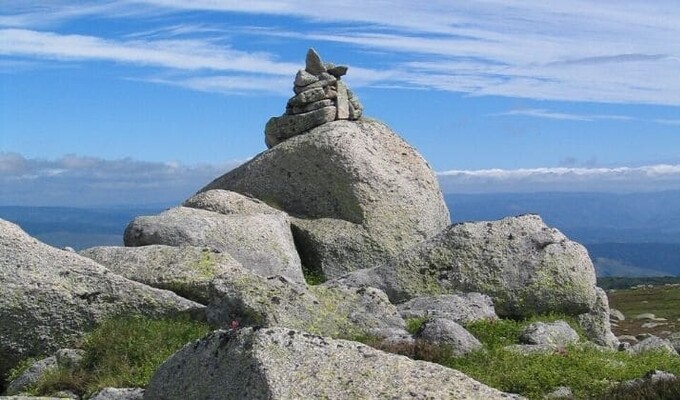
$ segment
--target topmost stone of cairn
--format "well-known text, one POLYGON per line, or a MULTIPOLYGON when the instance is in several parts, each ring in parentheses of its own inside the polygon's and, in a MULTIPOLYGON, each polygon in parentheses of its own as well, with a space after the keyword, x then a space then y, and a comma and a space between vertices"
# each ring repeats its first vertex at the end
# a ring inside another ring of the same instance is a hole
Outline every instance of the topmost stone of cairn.
POLYGON ((279 117, 272 117, 267 123, 265 129, 265 144, 270 148, 290 138, 304 133, 322 124, 336 120, 357 120, 362 116, 363 107, 349 88, 340 79, 347 73, 348 67, 329 63, 324 63, 314 49, 309 49, 307 53, 305 69, 299 70, 295 77, 293 90, 296 95, 288 100, 285 113, 279 117))

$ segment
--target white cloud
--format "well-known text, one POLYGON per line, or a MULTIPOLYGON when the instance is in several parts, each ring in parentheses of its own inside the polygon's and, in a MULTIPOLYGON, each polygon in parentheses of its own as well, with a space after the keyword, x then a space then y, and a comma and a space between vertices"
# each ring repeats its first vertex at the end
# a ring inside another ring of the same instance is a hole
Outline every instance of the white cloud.
POLYGON ((517 169, 513 170, 499 169, 469 170, 452 170, 439 172, 438 176, 444 192, 454 192, 471 193, 565 191, 625 192, 630 191, 655 191, 680 189, 680 164, 660 164, 637 167, 595 168, 569 168, 565 167, 551 168, 517 169))
POLYGON ((0 205, 47 205, 80 206, 137 204, 177 202, 181 201, 217 177, 240 164, 245 160, 228 161, 222 164, 185 165, 175 162, 147 162, 130 159, 111 160, 73 155, 67 155, 55 160, 27 158, 17 153, 0 153, 0 184, 3 189, 0 193, 0 205))
POLYGON ((548 119, 564 120, 585 121, 589 122, 599 120, 609 120, 628 121, 636 119, 630 116, 616 115, 581 114, 573 113, 566 113, 558 112, 542 109, 517 109, 498 113, 488 114, 490 116, 525 116, 548 119))
MULTIPOLYGON (((84 6, 73 1, 41 2, 47 16, 41 18, 35 7, 11 6, 0 19, 0 25, 27 28, 22 31, 4 31, 6 52, 17 56, 62 59, 104 60, 193 71, 189 78, 205 78, 201 83, 187 81, 184 86, 199 89, 238 85, 221 77, 197 76, 203 70, 270 75, 288 75, 299 65, 275 61, 288 55, 263 55, 229 49, 219 44, 227 31, 242 35, 241 46, 248 48, 248 38, 257 35, 277 36, 300 41, 326 41, 351 45, 357 51, 367 50, 363 65, 352 65, 351 79, 356 79, 355 85, 428 88, 480 95, 495 95, 555 100, 680 105, 680 81, 676 78, 680 63, 680 32, 680 10, 674 0, 659 0, 651 4, 628 0, 613 2, 572 1, 564 3, 495 0, 455 2, 445 0, 373 2, 354 0, 325 3, 321 6, 302 0, 261 1, 209 0, 124 0, 99 3, 95 6, 84 6), (172 24, 114 38, 102 38, 33 31, 34 26, 88 16, 113 19, 130 15, 141 20, 145 17, 180 13, 189 11, 283 16, 294 20, 280 26, 255 26, 257 18, 248 27, 216 23, 195 25, 172 24), (202 38, 180 39, 192 35, 202 38)), ((273 47, 270 52, 284 51, 273 47)))

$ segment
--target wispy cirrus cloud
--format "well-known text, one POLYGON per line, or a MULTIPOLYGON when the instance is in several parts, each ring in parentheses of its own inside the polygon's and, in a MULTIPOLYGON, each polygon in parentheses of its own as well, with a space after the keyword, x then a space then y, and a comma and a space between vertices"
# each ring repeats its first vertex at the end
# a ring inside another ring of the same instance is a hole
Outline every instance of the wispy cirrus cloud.
MULTIPOLYGON (((52 41, 22 42, 25 46, 13 52, 16 56, 62 58, 91 60, 101 59, 138 65, 186 69, 197 75, 203 70, 243 71, 251 66, 256 73, 268 76, 296 69, 290 63, 274 61, 289 57, 274 46, 266 56, 223 48, 225 32, 238 33, 246 42, 256 36, 279 37, 306 43, 310 41, 340 43, 356 52, 366 52, 361 65, 353 65, 352 79, 357 78, 355 85, 446 90, 480 96, 494 95, 554 100, 680 105, 680 81, 676 78, 680 63, 680 42, 672 39, 680 36, 680 11, 672 0, 662 0, 650 5, 629 0, 612 3, 578 0, 563 4, 497 0, 454 2, 440 0, 427 2, 395 1, 386 3, 351 0, 314 6, 303 0, 266 1, 158 0, 106 1, 79 11, 80 4, 70 1, 53 4, 42 2, 52 22, 94 16, 113 19, 130 14, 139 19, 160 14, 179 15, 187 12, 253 16, 253 23, 243 26, 215 22, 190 25, 173 24, 144 32, 128 32, 122 37, 81 39, 52 32, 37 32, 52 41), (58 40, 57 35, 76 46, 68 50, 58 46, 62 54, 48 51, 58 40), (259 16, 281 17, 279 23, 257 22, 259 16), (184 37, 200 34, 191 41, 184 37)), ((0 18, 0 25, 18 27, 30 31, 42 23, 35 8, 15 6, 0 18)), ((202 85, 185 82, 186 88, 224 87, 224 76, 189 76, 202 79, 202 85)))
POLYGON ((565 113, 552 111, 544 109, 518 109, 497 113, 487 114, 490 116, 524 116, 548 119, 580 121, 590 122, 600 120, 630 121, 635 119, 634 117, 619 115, 589 114, 565 113))

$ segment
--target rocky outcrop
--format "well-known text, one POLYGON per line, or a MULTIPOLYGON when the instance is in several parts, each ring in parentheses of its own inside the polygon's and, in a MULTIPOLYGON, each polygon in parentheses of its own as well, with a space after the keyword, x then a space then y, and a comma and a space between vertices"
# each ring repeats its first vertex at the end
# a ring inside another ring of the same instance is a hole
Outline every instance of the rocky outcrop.
POLYGON ((676 351, 671 341, 661 338, 652 335, 640 341, 639 343, 635 344, 628 349, 629 352, 633 354, 638 354, 651 351, 656 351, 665 352, 671 355, 679 356, 677 355, 680 354, 676 351))
POLYGON ((595 275, 592 263, 584 247, 568 239, 556 229, 547 227, 538 215, 525 215, 489 222, 464 223, 452 225, 439 235, 397 257, 386 265, 354 272, 338 280, 350 286, 368 285, 384 290, 393 302, 397 303, 422 296, 460 292, 479 292, 490 296, 493 300, 496 311, 500 316, 524 317, 553 311, 576 315, 592 310, 596 302, 595 275))
POLYGON ((124 236, 125 246, 143 246, 156 244, 174 246, 190 245, 207 247, 230 255, 245 267, 263 276, 278 275, 288 276, 295 281, 303 281, 300 258, 295 248, 288 218, 284 213, 225 214, 188 207, 176 207, 155 216, 136 217, 126 228, 124 236))
MULTIPOLYGON (((110 270, 129 279, 137 281, 156 288, 170 290, 184 297, 203 304, 208 304, 211 299, 212 280, 221 275, 237 269, 242 274, 243 266, 227 253, 221 253, 206 247, 183 246, 177 247, 161 245, 149 245, 140 247, 96 247, 84 250, 80 254, 93 260, 106 267, 110 270)), ((287 277, 300 283, 303 278, 299 272, 287 277)))
POLYGON ((469 293, 465 294, 459 294, 443 295, 428 297, 418 297, 397 305, 401 315, 404 319, 411 318, 438 318, 450 320, 460 324, 466 324, 480 320, 493 320, 498 318, 495 312, 493 304, 490 297, 479 293, 469 293))
POLYGON ((78 349, 60 349, 55 355, 36 361, 31 365, 20 375, 15 379, 10 382, 6 390, 5 394, 10 395, 16 395, 27 391, 41 379, 46 374, 59 368, 63 370, 74 371, 81 365, 85 351, 78 349))
POLYGON ((317 268, 328 278, 338 277, 349 271, 378 265, 440 232, 449 224, 449 215, 433 171, 419 154, 383 124, 374 121, 360 120, 330 122, 278 145, 212 182, 201 190, 223 189, 248 194, 296 217, 293 221, 294 234, 303 263, 310 268, 317 268))
POLYGON ((93 395, 89 400, 143 400, 145 391, 141 388, 116 388, 108 387, 110 388, 105 388, 98 392, 93 395))
POLYGON ((517 398, 484 385, 455 370, 431 363, 411 360, 405 357, 386 353, 358 343, 321 337, 285 328, 266 328, 234 331, 216 331, 199 341, 187 345, 161 365, 152 378, 144 396, 144 400, 200 399, 231 399, 236 398, 259 399, 318 399, 322 398, 349 399, 367 398, 412 399, 445 399, 482 398, 486 399, 517 398))
POLYGON ((287 215, 283 212, 271 207, 258 199, 242 195, 242 194, 226 190, 211 190, 199 193, 195 195, 183 202, 182 206, 216 212, 225 215, 249 215, 266 214, 287 215))
POLYGON ((265 144, 270 148, 288 139, 306 132, 320 125, 336 120, 356 120, 361 117, 363 108, 358 99, 340 78, 346 74, 348 68, 344 66, 336 66, 332 64, 324 64, 317 53, 313 49, 309 49, 306 59, 306 68, 298 71, 294 81, 294 88, 295 96, 288 100, 285 115, 278 117, 272 117, 267 123, 265 129, 265 144))
POLYGON ((91 260, 71 252, 57 249, 44 244, 29 236, 17 226, 0 219, 0 377, 22 359, 48 354, 72 344, 102 320, 121 314, 139 314, 152 317, 188 313, 202 315, 205 309, 202 305, 180 297, 169 291, 154 289, 116 274, 91 260))

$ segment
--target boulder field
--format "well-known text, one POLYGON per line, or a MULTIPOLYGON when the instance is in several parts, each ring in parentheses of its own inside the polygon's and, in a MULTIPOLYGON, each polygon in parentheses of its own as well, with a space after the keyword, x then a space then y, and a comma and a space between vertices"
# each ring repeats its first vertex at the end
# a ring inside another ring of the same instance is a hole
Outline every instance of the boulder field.
MULTIPOLYGON (((49 357, 73 345, 103 320, 116 315, 139 314, 151 317, 182 314, 207 321, 218 330, 178 351, 157 370, 146 391, 128 391, 143 399, 226 398, 518 398, 486 386, 457 371, 441 366, 386 353, 347 339, 369 335, 394 342, 415 340, 406 330, 406 318, 422 318, 425 322, 414 338, 451 346, 460 355, 482 346, 463 326, 471 321, 559 312, 576 317, 589 339, 602 346, 617 347, 617 340, 611 333, 607 297, 596 285, 593 265, 585 249, 534 215, 513 216, 497 221, 472 222, 452 225, 436 176, 423 157, 385 124, 364 117, 363 106, 341 79, 349 68, 323 63, 314 50, 308 53, 305 68, 294 77, 294 93, 283 116, 271 119, 264 132, 267 149, 243 165, 219 177, 178 206, 157 215, 136 217, 125 230, 123 247, 95 247, 77 254, 42 244, 11 223, 0 220, 0 377, 25 358, 49 357)), ((573 333, 561 329, 554 337, 572 339, 573 333)), ((550 334, 558 328, 537 326, 550 334)), ((101 393, 120 393, 111 387, 101 393)))

